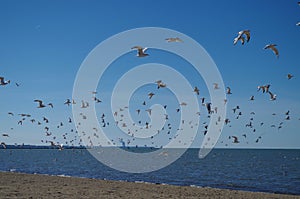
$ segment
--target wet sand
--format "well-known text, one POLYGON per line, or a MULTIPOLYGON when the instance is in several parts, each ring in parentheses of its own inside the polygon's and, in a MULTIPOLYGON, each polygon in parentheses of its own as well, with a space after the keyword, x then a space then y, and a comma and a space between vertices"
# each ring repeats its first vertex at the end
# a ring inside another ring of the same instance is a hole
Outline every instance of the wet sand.
POLYGON ((133 199, 150 198, 227 198, 285 198, 300 198, 300 196, 253 192, 240 191, 223 189, 207 188, 203 188, 183 186, 161 185, 142 183, 123 182, 92 179, 69 177, 52 176, 33 174, 26 174, 7 172, 0 172, 0 198, 129 198, 133 199))

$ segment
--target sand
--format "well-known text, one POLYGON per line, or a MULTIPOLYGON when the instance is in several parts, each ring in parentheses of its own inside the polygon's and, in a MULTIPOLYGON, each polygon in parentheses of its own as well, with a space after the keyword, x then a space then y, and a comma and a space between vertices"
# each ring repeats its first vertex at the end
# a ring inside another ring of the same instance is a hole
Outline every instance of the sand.
POLYGON ((232 198, 300 198, 300 196, 287 195, 253 192, 208 188, 202 188, 182 186, 165 185, 161 185, 142 183, 123 182, 92 179, 69 177, 52 176, 35 174, 26 174, 7 172, 0 172, 0 198, 79 198, 128 198, 132 199, 153 198, 232 198))

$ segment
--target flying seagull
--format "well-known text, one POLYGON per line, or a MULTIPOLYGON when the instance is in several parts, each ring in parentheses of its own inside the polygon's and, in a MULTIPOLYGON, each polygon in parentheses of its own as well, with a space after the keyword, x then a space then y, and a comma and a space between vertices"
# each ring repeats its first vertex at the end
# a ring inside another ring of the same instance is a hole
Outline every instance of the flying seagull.
POLYGON ((166 38, 165 40, 168 42, 183 42, 180 38, 176 37, 174 38, 166 38))
POLYGON ((231 88, 229 87, 227 87, 226 93, 229 94, 233 94, 231 92, 231 88))
POLYGON ((238 137, 234 136, 232 136, 233 140, 234 138, 233 143, 239 143, 238 137))
POLYGON ((0 77, 0 85, 4 85, 2 86, 9 84, 10 82, 10 80, 5 81, 4 78, 5 77, 0 77))
POLYGON ((294 77, 293 75, 289 74, 288 73, 287 77, 289 80, 294 77))
POLYGON ((46 107, 43 103, 43 101, 41 100, 34 100, 34 102, 38 102, 39 104, 37 108, 42 108, 46 107))
POLYGON ((150 55, 145 53, 145 51, 149 48, 144 48, 140 46, 135 46, 130 49, 136 49, 137 51, 137 57, 145 57, 150 55))
POLYGON ((271 49, 277 57, 278 59, 279 57, 279 52, 277 48, 275 47, 278 45, 274 44, 269 44, 265 46, 264 49, 271 49))
POLYGON ((196 86, 194 89, 194 91, 198 96, 200 94, 199 90, 196 86))
POLYGON ((276 100, 276 94, 274 94, 269 91, 268 93, 270 94, 270 100, 272 101, 276 100))
POLYGON ((240 39, 242 44, 242 46, 245 42, 245 39, 244 34, 246 37, 246 41, 249 42, 250 38, 250 30, 243 30, 238 32, 238 36, 234 39, 234 45, 236 45, 236 44, 240 39))

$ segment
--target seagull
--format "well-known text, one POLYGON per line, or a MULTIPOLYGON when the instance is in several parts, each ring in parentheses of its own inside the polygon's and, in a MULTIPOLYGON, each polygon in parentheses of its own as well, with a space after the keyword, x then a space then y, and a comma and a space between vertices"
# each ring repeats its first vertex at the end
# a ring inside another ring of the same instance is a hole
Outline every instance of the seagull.
POLYGON ((275 47, 278 45, 274 44, 269 44, 265 46, 264 49, 271 49, 277 57, 278 59, 279 57, 279 52, 277 48, 275 47))
POLYGON ((2 136, 5 137, 9 137, 9 135, 5 133, 3 133, 2 136))
POLYGON ((14 116, 15 115, 11 112, 8 112, 8 115, 14 116))
POLYGON ((254 100, 254 96, 252 95, 250 98, 251 102, 252 101, 254 100))
POLYGON ((229 94, 233 94, 231 92, 231 88, 229 87, 227 87, 226 93, 229 94))
POLYGON ((163 88, 166 87, 166 84, 161 81, 163 80, 158 80, 155 82, 157 85, 158 90, 159 88, 163 88))
POLYGON ((200 97, 202 105, 204 105, 205 99, 203 96, 201 99, 200 97))
POLYGON ((295 25, 300 26, 300 22, 299 22, 295 25))
POLYGON ((49 105, 52 109, 53 108, 53 104, 52 103, 48 103, 48 107, 49 105))
POLYGON ((210 113, 211 115, 212 110, 211 112, 211 103, 206 103, 206 107, 209 115, 210 113))
POLYGON ((43 101, 41 100, 34 100, 34 102, 38 102, 39 104, 37 108, 42 108, 46 107, 43 103, 43 101))
POLYGON ((268 93, 270 94, 270 100, 272 101, 276 100, 276 94, 274 94, 269 91, 268 93))
POLYGON ((179 104, 181 105, 179 106, 186 106, 188 104, 184 102, 183 102, 179 104))
POLYGON ((183 42, 180 38, 176 37, 177 38, 166 38, 165 40, 168 42, 183 42))
POLYGON ((250 38, 250 30, 243 30, 238 32, 238 36, 234 39, 234 45, 236 45, 236 44, 240 39, 242 44, 243 45, 245 41, 245 39, 243 35, 246 35, 246 41, 249 42, 250 38))
POLYGON ((218 83, 213 83, 214 87, 214 89, 219 89, 218 83))
POLYGON ((197 95, 201 94, 199 92, 199 89, 196 87, 195 86, 194 91, 197 95))
POLYGON ((4 85, 2 86, 9 84, 10 82, 10 80, 5 81, 4 78, 5 77, 0 77, 0 85, 4 85))
POLYGON ((1 146, 2 145, 5 150, 6 148, 6 144, 3 142, 1 142, 1 146))
POLYGON ((288 73, 287 77, 289 81, 292 77, 293 79, 293 75, 289 74, 288 73))
POLYGON ((155 94, 151 92, 148 94, 149 99, 151 99, 155 94))
POLYGON ((70 99, 67 99, 65 103, 64 101, 64 104, 69 106, 71 103, 70 99))
POLYGON ((233 143, 239 143, 238 137, 234 136, 231 137, 234 139, 233 143))
POLYGON ((145 53, 145 51, 149 48, 144 48, 140 46, 135 46, 130 49, 136 49, 137 51, 137 57, 145 57, 150 55, 145 53))

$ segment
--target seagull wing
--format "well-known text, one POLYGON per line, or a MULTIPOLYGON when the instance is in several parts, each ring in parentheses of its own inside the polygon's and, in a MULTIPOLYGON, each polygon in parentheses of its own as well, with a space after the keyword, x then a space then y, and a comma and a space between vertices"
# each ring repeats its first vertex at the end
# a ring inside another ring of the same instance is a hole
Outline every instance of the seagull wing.
POLYGON ((271 48, 276 56, 279 57, 279 52, 277 48, 274 46, 269 47, 271 48))

